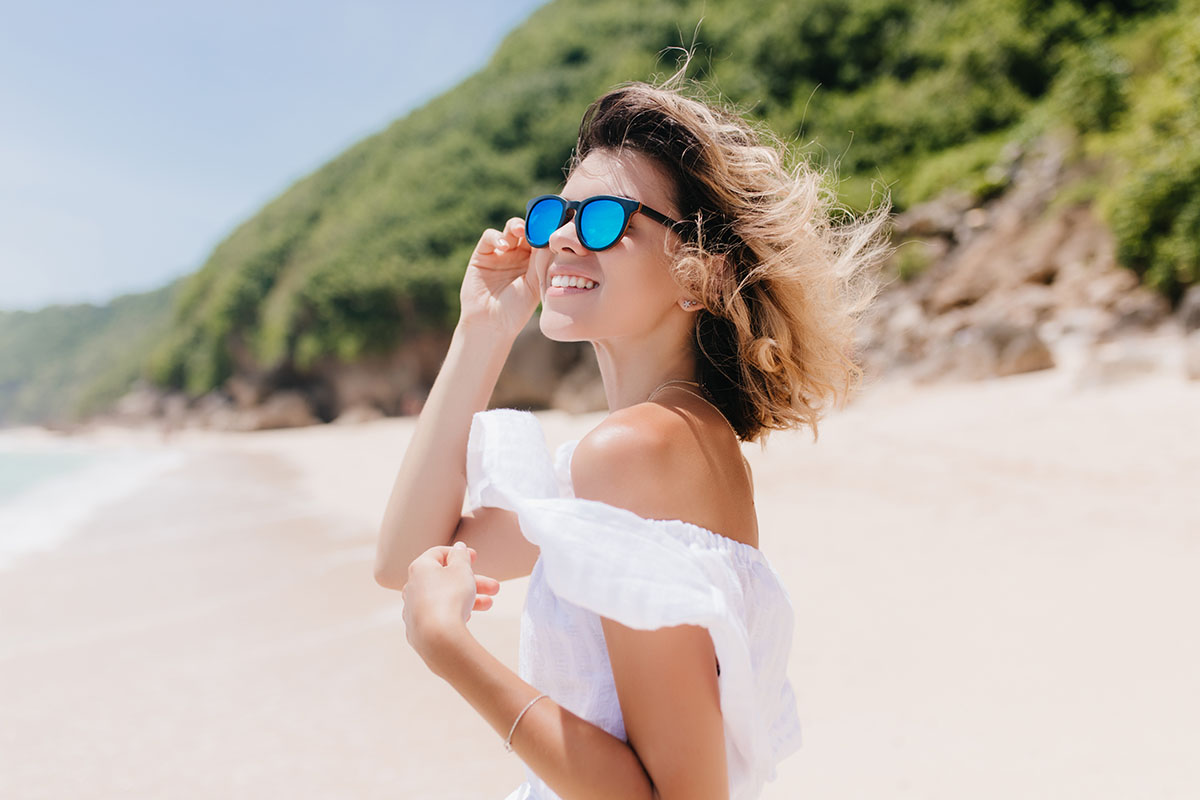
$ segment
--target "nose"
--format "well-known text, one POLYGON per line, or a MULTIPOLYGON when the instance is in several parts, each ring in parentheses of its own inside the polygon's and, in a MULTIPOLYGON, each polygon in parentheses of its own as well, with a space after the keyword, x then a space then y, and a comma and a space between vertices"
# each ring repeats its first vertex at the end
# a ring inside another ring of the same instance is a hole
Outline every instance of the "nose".
POLYGON ((555 252, 566 251, 577 255, 585 251, 586 247, 580 242, 574 221, 575 210, 569 210, 564 219, 562 225, 551 234, 548 240, 548 246, 555 252))

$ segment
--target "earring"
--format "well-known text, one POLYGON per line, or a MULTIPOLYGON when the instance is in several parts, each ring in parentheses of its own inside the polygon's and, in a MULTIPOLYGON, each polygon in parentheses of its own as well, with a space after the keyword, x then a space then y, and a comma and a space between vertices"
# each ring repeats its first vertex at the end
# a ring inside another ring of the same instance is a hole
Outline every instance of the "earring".
POLYGON ((682 305, 684 309, 690 309, 694 307, 699 304, 698 301, 687 299, 683 301, 682 305))

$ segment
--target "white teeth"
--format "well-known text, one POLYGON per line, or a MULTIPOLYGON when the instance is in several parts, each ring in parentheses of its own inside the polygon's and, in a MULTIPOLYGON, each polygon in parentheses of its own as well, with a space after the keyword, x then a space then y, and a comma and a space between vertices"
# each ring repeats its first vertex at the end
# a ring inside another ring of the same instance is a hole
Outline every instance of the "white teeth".
POLYGON ((594 288, 597 284, 590 280, 576 276, 568 276, 556 275, 551 278, 551 286, 562 287, 584 288, 589 289, 594 288))

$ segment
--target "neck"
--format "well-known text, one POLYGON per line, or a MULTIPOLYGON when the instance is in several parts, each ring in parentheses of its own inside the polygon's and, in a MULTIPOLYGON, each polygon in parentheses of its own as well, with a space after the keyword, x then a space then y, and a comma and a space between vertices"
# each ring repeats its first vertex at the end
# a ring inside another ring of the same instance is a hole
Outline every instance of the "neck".
POLYGON ((667 380, 698 381, 695 359, 690 348, 690 330, 685 330, 683 336, 668 336, 659 331, 655 335, 620 337, 593 341, 610 412, 646 401, 653 391, 667 380))

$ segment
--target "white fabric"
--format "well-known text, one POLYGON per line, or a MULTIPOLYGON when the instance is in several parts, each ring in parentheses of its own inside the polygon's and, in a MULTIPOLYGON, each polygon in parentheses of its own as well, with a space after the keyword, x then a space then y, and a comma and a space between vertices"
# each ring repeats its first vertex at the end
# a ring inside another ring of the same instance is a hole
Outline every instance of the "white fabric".
MULTIPOLYGON (((523 535, 541 550, 530 577, 521 623, 519 675, 567 709, 627 742, 600 619, 601 615, 633 628, 649 629, 686 624, 702 625, 710 631, 720 669, 718 680, 724 725, 731 800, 759 798, 764 783, 775 779, 777 763, 800 747, 800 729, 794 694, 786 673, 795 619, 790 598, 777 573, 758 549, 682 520, 650 520, 622 508, 574 496, 569 462, 578 439, 563 443, 552 457, 539 421, 532 412, 500 408, 474 414, 467 447, 468 509, 491 505, 516 512, 523 535)), ((527 780, 504 800, 559 800, 527 765, 527 780)))

